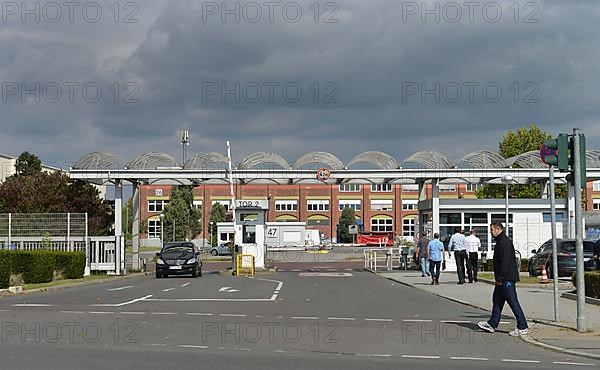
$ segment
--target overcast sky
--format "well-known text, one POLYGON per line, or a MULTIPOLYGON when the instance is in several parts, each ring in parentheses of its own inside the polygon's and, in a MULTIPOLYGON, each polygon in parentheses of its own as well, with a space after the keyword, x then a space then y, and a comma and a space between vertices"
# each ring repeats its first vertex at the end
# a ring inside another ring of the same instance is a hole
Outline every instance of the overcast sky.
POLYGON ((64 167, 91 151, 112 152, 127 161, 147 151, 160 151, 181 158, 178 130, 185 127, 191 131, 189 152, 225 151, 225 140, 231 140, 236 161, 255 151, 275 151, 291 162, 306 152, 320 150, 332 152, 346 162, 365 150, 382 150, 401 160, 417 150, 437 150, 454 159, 477 149, 496 150, 499 139, 506 131, 534 123, 554 134, 580 127, 588 136, 588 148, 599 148, 600 130, 600 44, 600 1, 481 1, 476 3, 427 1, 426 10, 421 1, 375 0, 248 2, 219 2, 147 0, 131 1, 83 1, 69 8, 62 2, 29 2, 26 10, 20 2, 2 2, 0 29, 0 79, 2 83, 0 153, 16 155, 25 150, 36 153, 43 161, 64 167))

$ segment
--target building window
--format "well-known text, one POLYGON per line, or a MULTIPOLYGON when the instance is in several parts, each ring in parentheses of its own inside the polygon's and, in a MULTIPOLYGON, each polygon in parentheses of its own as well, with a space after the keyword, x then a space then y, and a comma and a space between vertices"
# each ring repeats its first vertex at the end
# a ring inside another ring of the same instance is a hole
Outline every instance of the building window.
POLYGON ((203 209, 202 208, 202 200, 193 200, 193 208, 197 210, 203 209))
POLYGON ((415 236, 415 232, 416 218, 404 218, 403 221, 403 233, 402 235, 406 237, 413 237, 415 236))
POLYGON ((275 201, 275 210, 278 211, 297 211, 297 200, 284 200, 280 201, 275 201))
POLYGON ((392 232, 393 230, 393 219, 391 218, 375 218, 371 219, 371 231, 376 232, 392 232))
POLYGON ((410 211, 418 209, 417 208, 418 201, 416 200, 403 200, 402 203, 402 210, 406 211, 410 211))
POLYGON ((392 211, 393 209, 393 200, 389 199, 375 199, 371 200, 371 210, 376 211, 392 211))
POLYGON ((213 200, 211 204, 213 206, 218 203, 222 205, 225 209, 227 213, 228 212, 230 211, 230 206, 231 202, 227 200, 213 200))
POLYGON ((477 192, 481 185, 479 184, 473 184, 470 183, 466 184, 466 191, 469 192, 477 192))
MULTIPOLYGON (((543 214, 542 212, 543 218, 543 222, 551 222, 551 213, 549 212, 544 212, 543 214)), ((563 213, 556 213, 556 222, 563 222, 563 213)))
POLYGON ((407 185, 402 185, 402 192, 418 192, 418 185, 416 184, 405 184, 407 185))
POLYGON ((148 211, 151 212, 162 212, 166 206, 170 202, 167 200, 148 200, 148 211))
POLYGON ((371 192, 391 192, 392 190, 392 184, 372 184, 371 187, 371 192))
POLYGON ((343 211, 345 207, 349 207, 355 211, 360 211, 361 209, 361 200, 339 200, 339 211, 343 211))
POLYGON ((600 199, 593 199, 593 210, 600 210, 600 199))
POLYGON ((454 184, 440 184, 439 187, 439 191, 442 192, 455 192, 456 190, 456 185, 454 184))
POLYGON ((600 192, 600 181, 594 181, 593 184, 593 191, 596 192, 600 192))
POLYGON ((306 221, 306 225, 309 226, 329 226, 330 222, 328 218, 320 216, 314 216, 312 217, 308 217, 306 221))
POLYGON ((161 224, 160 220, 148 220, 148 239, 160 239, 161 229, 161 224))
POLYGON ((256 243, 256 226, 254 225, 244 225, 243 228, 243 238, 242 242, 245 243, 252 243, 250 244, 256 243))
POLYGON ((307 210, 310 211, 329 211, 329 200, 307 200, 307 210))
POLYGON ((340 184, 339 187, 339 191, 342 192, 360 192, 361 188, 360 184, 340 184))

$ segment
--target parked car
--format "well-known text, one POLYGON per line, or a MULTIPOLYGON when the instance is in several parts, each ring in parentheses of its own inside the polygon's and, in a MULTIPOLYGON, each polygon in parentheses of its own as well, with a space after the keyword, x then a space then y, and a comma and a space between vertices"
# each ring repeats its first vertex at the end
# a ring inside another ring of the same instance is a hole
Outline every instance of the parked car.
MULTIPOLYGON (((557 239, 558 277, 570 277, 576 269, 576 255, 575 240, 569 239, 557 239)), ((529 259, 528 266, 529 275, 533 277, 541 275, 545 266, 549 279, 553 276, 552 269, 552 239, 546 242, 537 250, 531 251, 534 255, 529 259)), ((588 240, 583 240, 584 258, 584 264, 585 270, 594 270, 593 255, 594 241, 588 240)))
POLYGON ((170 275, 176 275, 189 274, 193 277, 202 276, 202 264, 199 250, 197 250, 194 244, 190 242, 174 242, 165 244, 159 253, 156 254, 156 278, 168 277, 170 275))
POLYGON ((216 246, 211 249, 210 253, 212 256, 225 255, 231 255, 231 252, 228 244, 227 243, 223 243, 216 246))

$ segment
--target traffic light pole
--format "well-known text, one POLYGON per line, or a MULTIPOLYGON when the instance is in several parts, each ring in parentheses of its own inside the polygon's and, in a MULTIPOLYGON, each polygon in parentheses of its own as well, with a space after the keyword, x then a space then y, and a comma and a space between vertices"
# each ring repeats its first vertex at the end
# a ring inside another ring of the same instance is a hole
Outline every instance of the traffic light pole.
POLYGON ((573 135, 573 158, 574 184, 575 190, 575 226, 576 248, 576 275, 577 297, 577 332, 586 332, 585 307, 585 291, 584 268, 583 238, 582 216, 581 173, 580 138, 579 128, 573 128, 573 135))
POLYGON ((556 228, 556 212, 555 187, 554 166, 550 165, 549 170, 550 201, 551 211, 551 225, 552 247, 552 266, 553 292, 554 314, 554 321, 559 323, 559 312, 558 303, 559 299, 558 284, 558 268, 557 251, 556 228))

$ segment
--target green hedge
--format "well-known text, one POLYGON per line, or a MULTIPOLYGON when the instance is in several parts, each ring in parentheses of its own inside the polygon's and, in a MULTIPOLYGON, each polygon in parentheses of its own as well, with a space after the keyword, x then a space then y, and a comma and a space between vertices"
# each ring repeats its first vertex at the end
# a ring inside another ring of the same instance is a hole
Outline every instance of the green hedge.
MULTIPOLYGON (((597 271, 593 272, 584 272, 585 296, 593 298, 600 299, 600 272, 597 271)), ((576 273, 573 273, 572 278, 572 283, 576 288, 576 273)))
POLYGON ((75 279, 83 277, 85 265, 85 253, 81 252, 66 252, 41 250, 39 251, 0 251, 0 288, 7 288, 10 282, 10 275, 22 275, 24 283, 32 284, 39 283, 44 283, 52 281, 55 272, 61 273, 64 278, 69 279, 75 279))
MULTIPOLYGON (((520 271, 523 272, 528 272, 528 259, 524 258, 523 257, 520 261, 520 271)), ((489 258, 486 263, 486 271, 493 271, 493 259, 491 258, 489 258)))

